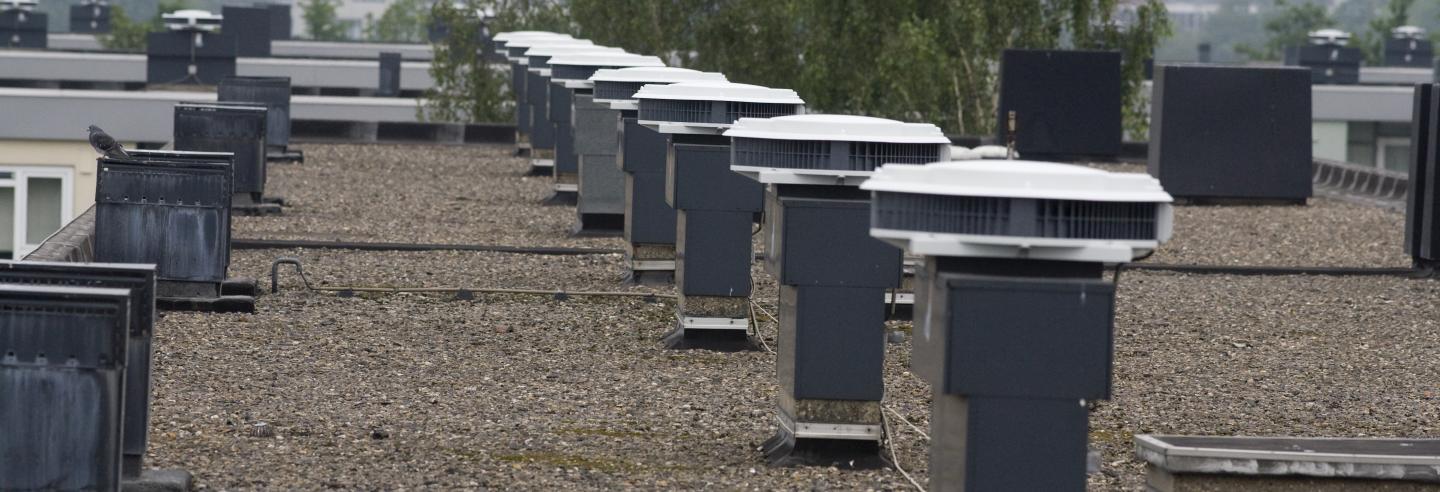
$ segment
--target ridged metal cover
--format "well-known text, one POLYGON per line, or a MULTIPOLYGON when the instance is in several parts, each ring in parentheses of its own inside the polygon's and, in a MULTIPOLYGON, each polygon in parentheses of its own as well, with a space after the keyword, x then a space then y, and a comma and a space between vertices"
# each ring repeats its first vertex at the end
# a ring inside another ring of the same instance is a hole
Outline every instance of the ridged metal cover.
POLYGON ((926 144, 767 139, 735 137, 732 146, 732 165, 794 169, 870 171, 886 163, 923 164, 940 160, 942 150, 940 144, 926 144))
POLYGON ((1055 200, 1020 198, 955 196, 886 192, 876 191, 872 207, 872 228, 882 229, 955 234, 1071 239, 1122 240, 1158 240, 1156 202, 1099 202, 1076 200, 1055 200))
POLYGON ((625 100, 632 99, 634 94, 647 83, 643 82, 606 81, 595 81, 594 92, 595 99, 608 99, 625 100))
POLYGON ((801 106, 797 104, 765 103, 724 101, 658 99, 645 99, 640 103, 639 120, 684 123, 730 124, 741 118, 766 118, 798 114, 801 106))
POLYGON ((118 490, 120 485, 121 413, 129 297, 129 290, 0 284, 0 430, 0 490, 118 490))
POLYGON ((200 105, 178 104, 174 110, 174 145, 177 150, 221 152, 233 152, 234 192, 258 194, 263 193, 266 180, 266 153, 267 113, 265 106, 217 105, 200 105))
POLYGON ((96 200, 95 257, 98 262, 156 264, 158 279, 218 283, 224 280, 229 261, 230 225, 230 206, 233 187, 229 163, 208 158, 191 160, 177 157, 124 160, 101 158, 98 164, 96 200))
POLYGON ((289 144, 291 129, 290 104, 291 100, 291 81, 289 77, 228 77, 221 81, 217 89, 217 100, 222 103, 229 102, 256 103, 265 104, 268 108, 266 128, 267 145, 283 147, 289 144))

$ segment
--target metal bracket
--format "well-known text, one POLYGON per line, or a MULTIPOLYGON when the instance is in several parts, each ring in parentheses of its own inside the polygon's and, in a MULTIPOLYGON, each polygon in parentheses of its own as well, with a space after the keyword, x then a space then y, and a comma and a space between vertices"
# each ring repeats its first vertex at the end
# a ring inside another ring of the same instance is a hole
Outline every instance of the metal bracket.
POLYGON ((806 422, 795 422, 783 412, 778 412, 777 419, 779 425, 798 439, 827 439, 850 440, 866 440, 877 441, 881 440, 882 432, 880 425, 824 423, 806 422))
POLYGON ((637 271, 674 271, 676 267, 674 260, 637 260, 631 259, 631 269, 637 271))
POLYGON ((554 191, 561 192, 578 192, 578 184, 572 183, 556 183, 553 187, 554 191))
POLYGON ((748 329, 749 323, 749 318, 729 318, 707 317, 697 317, 685 316, 681 318, 681 327, 686 330, 696 329, 711 330, 744 330, 748 329))

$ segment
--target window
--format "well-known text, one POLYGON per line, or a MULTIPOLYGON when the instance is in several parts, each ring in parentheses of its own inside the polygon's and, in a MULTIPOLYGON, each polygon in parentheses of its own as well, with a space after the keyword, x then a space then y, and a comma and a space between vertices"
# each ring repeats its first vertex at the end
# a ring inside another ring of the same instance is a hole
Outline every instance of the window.
POLYGON ((71 169, 36 167, 0 167, 0 258, 17 259, 26 255, 73 217, 72 174, 71 169))
POLYGON ((1375 163, 1377 167, 1388 170, 1402 172, 1408 172, 1410 152, 1410 142, 1409 138, 1381 137, 1376 139, 1376 154, 1375 163))

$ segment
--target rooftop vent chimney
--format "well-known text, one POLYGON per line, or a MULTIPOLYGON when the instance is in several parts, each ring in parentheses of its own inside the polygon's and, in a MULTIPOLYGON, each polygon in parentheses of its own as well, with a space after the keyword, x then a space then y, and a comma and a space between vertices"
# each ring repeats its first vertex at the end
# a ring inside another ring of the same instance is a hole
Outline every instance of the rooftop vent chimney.
POLYGON ((531 174, 552 174, 555 166, 556 129, 549 117, 549 107, 551 98, 548 73, 543 75, 538 71, 528 70, 529 57, 525 55, 531 48, 546 46, 567 46, 571 47, 594 46, 590 40, 579 40, 567 37, 561 38, 549 37, 536 39, 532 38, 514 39, 507 43, 507 48, 511 54, 512 69, 518 78, 517 82, 523 84, 524 102, 520 117, 523 121, 521 126, 532 164, 531 174))
POLYGON ((925 257, 925 267, 917 276, 917 319, 911 369, 931 384, 933 392, 930 488, 938 490, 1082 490, 1085 485, 1088 426, 1086 401, 1110 397, 1114 284, 1102 278, 1104 264, 1126 262, 1148 254, 1171 236, 1171 197, 1148 175, 1112 173, 1070 165, 1028 161, 971 161, 916 165, 885 165, 860 188, 873 192, 871 235, 925 257), (1026 473, 1014 473, 1017 457, 1024 458, 1026 473))
POLYGON ((999 102, 996 115, 998 133, 996 143, 1010 143, 1011 114, 1014 113, 1014 148, 1019 153, 1030 157, 1057 160, 1097 159, 1108 162, 1118 155, 1122 139, 1121 95, 1121 55, 1115 51, 1033 50, 1006 49, 1001 57, 999 102))
POLYGON ((187 84, 216 85, 225 78, 236 74, 236 58, 238 49, 238 38, 234 32, 219 32, 222 16, 199 10, 182 10, 162 16, 168 31, 148 33, 146 49, 147 57, 146 71, 148 84, 163 86, 187 84))
POLYGON ((1426 35, 1424 29, 1414 26, 1402 26, 1394 29, 1390 38, 1385 40, 1384 53, 1384 65, 1423 68, 1431 68, 1434 58, 1433 43, 1426 35))
POLYGON ((280 213, 279 205, 265 201, 264 194, 267 167, 266 162, 267 108, 264 103, 248 104, 236 103, 219 105, 181 103, 176 105, 174 111, 174 142, 177 150, 233 153, 234 196, 231 207, 231 212, 249 215, 264 215, 280 213))
POLYGON ((303 154, 298 150, 292 151, 288 149, 291 132, 290 102, 291 96, 291 81, 289 77, 274 77, 236 76, 223 79, 217 89, 217 100, 221 103, 247 103, 264 104, 267 108, 266 135, 266 161, 303 161, 303 154))
POLYGON ((1334 29, 1323 29, 1309 33, 1309 44, 1286 49, 1285 64, 1309 67, 1312 72, 1312 84, 1359 84, 1359 69, 1364 56, 1359 48, 1347 47, 1351 37, 1349 33, 1334 29))
POLYGON ((77 33, 102 34, 110 32, 111 14, 111 7, 107 1, 88 1, 75 5, 71 5, 69 10, 70 26, 70 32, 77 33))
POLYGON ((0 47, 44 49, 48 46, 48 14, 34 11, 37 4, 34 0, 6 0, 0 2, 0 47))

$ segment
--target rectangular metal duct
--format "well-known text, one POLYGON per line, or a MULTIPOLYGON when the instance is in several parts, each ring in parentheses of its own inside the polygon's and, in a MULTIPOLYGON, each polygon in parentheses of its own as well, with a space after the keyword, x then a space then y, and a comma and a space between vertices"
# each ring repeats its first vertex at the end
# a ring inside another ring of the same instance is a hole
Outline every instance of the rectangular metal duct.
POLYGON ((596 104, 588 91, 579 91, 572 96, 571 120, 573 127, 572 137, 577 158, 579 177, 577 211, 582 229, 589 229, 591 225, 600 223, 594 215, 603 214, 614 218, 614 226, 620 226, 625 209, 624 200, 625 176, 616 162, 619 138, 619 120, 618 113, 610 109, 608 105, 596 104))
POLYGON ((1286 49, 1286 65, 1298 65, 1310 68, 1312 84, 1359 84, 1360 68, 1364 58, 1363 53, 1357 48, 1332 45, 1306 45, 1286 49))
POLYGON ((21 48, 44 49, 48 47, 48 17, 45 13, 13 9, 0 12, 0 47, 13 48, 21 48))
POLYGON ((574 145, 573 104, 573 94, 571 90, 565 88, 547 84, 548 98, 546 118, 554 128, 555 174, 578 174, 578 156, 575 151, 574 145))
POLYGON ((89 33, 102 34, 110 32, 111 16, 111 6, 107 4, 92 3, 71 5, 69 10, 70 32, 75 33, 89 33))
POLYGON ((230 250, 230 208, 233 189, 229 156, 132 151, 132 159, 100 158, 98 164, 96 196, 95 260, 99 262, 156 264, 158 277, 157 297, 217 298, 228 267, 230 250))
POLYGON ((376 95, 380 97, 399 97, 401 89, 401 54, 397 52, 383 52, 379 54, 379 83, 376 95))
POLYGON ((125 477, 139 476, 147 445, 151 395, 152 340, 156 314, 155 303, 156 273, 154 265, 17 261, 0 261, 0 284, 19 284, 126 289, 130 292, 128 331, 125 370, 123 437, 123 468, 125 477))
POLYGON ((0 284, 0 430, 0 490, 119 490, 121 481, 122 413, 130 297, 130 290, 5 284, 0 284))
POLYGON ((667 177, 666 194, 667 202, 677 209, 718 210, 757 212, 763 210, 764 187, 758 182, 731 171, 728 138, 715 136, 672 135, 666 158, 666 173, 667 177), (685 164, 677 166, 677 161, 685 164))
POLYGON ((1434 54, 1433 41, 1426 39, 1408 39, 1386 38, 1384 49, 1384 66, 1427 68, 1432 68, 1434 64, 1434 54))
POLYGON ((1016 149, 1024 158, 1063 159, 1088 158, 1112 159, 1119 153, 1122 136, 1121 56, 1116 51, 1028 50, 1006 49, 1002 56, 999 79, 999 101, 997 115, 997 142, 1003 145, 1009 141, 1008 114, 1013 111, 1016 116, 1016 149))
POLYGON ((292 28, 291 5, 279 3, 258 3, 255 5, 265 5, 269 10, 271 16, 270 33, 272 40, 287 40, 292 38, 292 28))
POLYGON ((263 105, 241 105, 237 103, 222 105, 182 104, 175 105, 174 113, 175 149, 185 151, 226 152, 234 154, 232 163, 234 194, 247 195, 253 204, 261 202, 266 180, 266 160, 267 108, 263 105))
POLYGON ((237 37, 230 33, 215 33, 192 31, 164 31, 148 33, 147 40, 146 81, 150 84, 172 85, 176 84, 217 85, 225 78, 236 75, 236 61, 237 37))
POLYGON ((236 55, 240 57, 271 57, 271 28, 272 15, 267 7, 250 7, 222 6, 222 32, 230 33, 236 37, 236 55))
POLYGON ((538 150, 555 149, 555 126, 549 118, 550 88, 548 77, 543 77, 538 74, 526 71, 526 81, 527 85, 525 95, 530 104, 531 110, 530 130, 532 148, 538 150))
MULTIPOLYGON (((528 137, 530 130, 530 110, 526 93, 528 83, 526 66, 515 63, 510 63, 510 71, 511 77, 510 90, 515 98, 515 117, 517 133, 528 137)), ((526 142, 525 138, 517 138, 517 142, 526 142)))
POLYGON ((217 100, 222 103, 238 102, 264 104, 268 109, 266 123, 266 144, 269 148, 282 150, 289 145, 291 130, 290 108, 291 104, 291 82, 289 77, 259 77, 237 76, 223 79, 217 89, 217 100))

